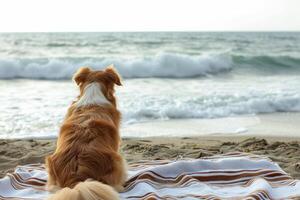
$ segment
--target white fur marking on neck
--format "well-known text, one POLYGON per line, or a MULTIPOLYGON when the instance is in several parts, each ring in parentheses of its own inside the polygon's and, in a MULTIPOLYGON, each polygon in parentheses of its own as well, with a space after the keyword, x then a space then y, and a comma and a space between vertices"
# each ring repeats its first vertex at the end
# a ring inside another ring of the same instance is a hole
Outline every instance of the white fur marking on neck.
POLYGON ((96 105, 111 104, 106 98, 102 92, 101 87, 102 86, 98 83, 89 83, 84 89, 84 93, 76 103, 77 108, 78 107, 90 105, 96 105))

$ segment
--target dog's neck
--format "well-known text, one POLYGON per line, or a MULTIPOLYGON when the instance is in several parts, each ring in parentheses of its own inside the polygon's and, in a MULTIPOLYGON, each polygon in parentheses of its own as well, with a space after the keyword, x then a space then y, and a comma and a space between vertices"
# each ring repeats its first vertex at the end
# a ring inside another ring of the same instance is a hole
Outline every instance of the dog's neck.
POLYGON ((78 107, 79 107, 91 105, 111 105, 111 104, 106 98, 102 92, 101 87, 102 86, 98 83, 94 82, 87 85, 84 89, 83 94, 75 104, 77 108, 78 107))

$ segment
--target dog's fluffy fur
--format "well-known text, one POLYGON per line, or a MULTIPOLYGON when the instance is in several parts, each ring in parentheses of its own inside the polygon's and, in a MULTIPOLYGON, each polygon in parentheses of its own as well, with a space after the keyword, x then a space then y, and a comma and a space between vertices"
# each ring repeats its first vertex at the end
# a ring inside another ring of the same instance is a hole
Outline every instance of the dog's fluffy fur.
POLYGON ((122 191, 126 176, 125 162, 119 153, 120 138, 119 133, 120 113, 117 109, 114 93, 114 85, 121 85, 120 77, 113 67, 111 66, 102 71, 94 71, 87 67, 80 68, 74 76, 74 79, 80 89, 80 94, 70 107, 61 128, 57 143, 57 147, 54 153, 46 158, 46 165, 49 176, 47 186, 50 191, 57 191, 48 199, 75 200, 97 200, 101 199, 106 200, 111 200, 118 199, 118 195, 117 191, 122 191))

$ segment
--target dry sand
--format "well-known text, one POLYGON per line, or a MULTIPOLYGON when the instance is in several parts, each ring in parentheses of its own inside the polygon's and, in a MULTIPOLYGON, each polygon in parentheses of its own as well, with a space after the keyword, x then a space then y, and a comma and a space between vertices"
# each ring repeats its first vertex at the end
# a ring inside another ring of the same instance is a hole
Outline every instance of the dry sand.
MULTIPOLYGON (((127 161, 130 162, 137 161, 142 159, 146 160, 153 159, 174 159, 183 157, 188 158, 197 158, 234 151, 249 152, 256 154, 268 156, 271 159, 276 162, 287 172, 294 178, 300 179, 300 138, 268 137, 264 138, 244 136, 240 137, 219 137, 210 136, 208 137, 201 137, 169 138, 165 137, 155 138, 123 138, 122 150, 127 161)), ((44 163, 44 157, 52 152, 55 148, 55 140, 15 140, 0 140, 0 176, 2 177, 8 172, 12 172, 16 166, 31 163, 44 163)))

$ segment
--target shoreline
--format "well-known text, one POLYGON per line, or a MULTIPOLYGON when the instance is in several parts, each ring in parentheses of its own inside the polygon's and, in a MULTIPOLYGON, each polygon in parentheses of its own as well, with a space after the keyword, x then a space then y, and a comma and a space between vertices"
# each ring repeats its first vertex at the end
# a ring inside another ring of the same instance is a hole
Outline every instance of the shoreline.
MULTIPOLYGON (((251 115, 244 115, 216 118, 194 119, 181 119, 159 120, 150 121, 121 125, 120 131, 122 138, 140 139, 144 138, 167 137, 173 137, 177 138, 188 137, 252 137, 266 137, 273 138, 271 137, 285 138, 287 137, 296 139, 300 138, 300 112, 277 112, 275 113, 271 113, 251 115)), ((7 138, 0 135, 0 139, 22 139, 26 140, 30 139, 39 140, 50 140, 58 138, 55 133, 52 133, 47 136, 31 137, 15 137, 7 138)))
POLYGON ((122 127, 121 130, 122 135, 130 135, 130 138, 159 137, 210 137, 214 136, 219 137, 253 137, 251 136, 260 137, 281 137, 300 138, 300 112, 278 112, 276 113, 271 113, 252 115, 244 115, 220 118, 198 119, 175 119, 163 121, 151 121, 127 125, 122 127))
MULTIPOLYGON (((240 136, 242 137, 232 136, 200 136, 198 137, 159 137, 137 138, 123 138, 122 146, 121 150, 128 162, 132 162, 142 160, 153 160, 187 158, 198 158, 231 152, 238 152, 236 151, 251 153, 266 156, 280 165, 280 167, 294 178, 300 179, 300 138, 278 137, 266 137, 262 136, 258 137, 240 136)), ((12 172, 17 165, 21 165, 33 163, 44 163, 44 158, 55 150, 56 139, 45 139, 41 140, 31 139, 27 140, 23 139, 0 139, 0 177, 2 177, 8 172, 12 172)))

